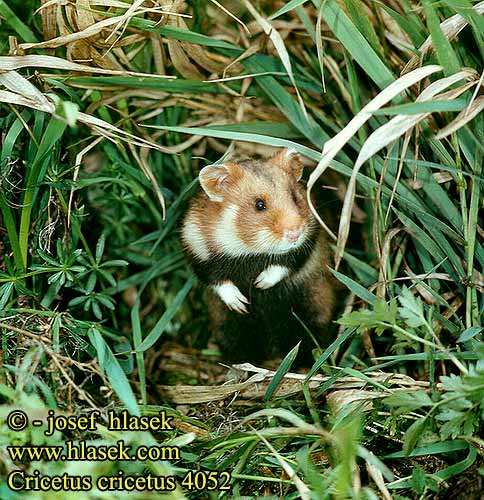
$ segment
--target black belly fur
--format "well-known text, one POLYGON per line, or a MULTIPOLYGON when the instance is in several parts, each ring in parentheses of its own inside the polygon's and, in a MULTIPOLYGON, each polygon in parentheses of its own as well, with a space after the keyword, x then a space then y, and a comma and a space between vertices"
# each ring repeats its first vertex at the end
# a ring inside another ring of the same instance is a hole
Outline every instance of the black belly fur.
POLYGON ((218 340, 225 358, 233 362, 258 362, 278 356, 284 356, 301 340, 297 361, 297 365, 303 363, 309 359, 310 350, 315 347, 309 335, 302 326, 301 321, 311 332, 317 336, 317 327, 308 307, 310 298, 302 286, 292 286, 281 283, 267 290, 260 290, 253 287, 250 292, 246 295, 250 302, 247 307, 249 312, 243 315, 229 310, 226 319, 218 333, 218 340))
POLYGON ((227 309, 227 317, 217 334, 217 339, 225 358, 233 362, 257 362, 286 354, 301 340, 296 364, 308 362, 311 349, 316 346, 300 321, 320 340, 317 332, 321 325, 316 323, 314 317, 315 312, 310 310, 311 299, 305 284, 295 285, 289 276, 268 290, 257 289, 254 285, 257 276, 270 265, 280 265, 288 267, 292 274, 303 267, 314 248, 317 235, 313 234, 303 247, 283 255, 258 255, 235 258, 223 256, 212 258, 208 262, 191 261, 196 273, 204 283, 211 285, 228 280, 232 281, 249 301, 247 314, 240 314, 227 309))

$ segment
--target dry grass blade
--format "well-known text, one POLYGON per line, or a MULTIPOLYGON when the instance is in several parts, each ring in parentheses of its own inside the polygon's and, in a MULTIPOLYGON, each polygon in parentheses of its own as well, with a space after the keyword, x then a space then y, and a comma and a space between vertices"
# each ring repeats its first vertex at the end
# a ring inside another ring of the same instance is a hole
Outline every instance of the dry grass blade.
POLYGON ((263 17, 257 11, 248 0, 242 0, 245 6, 263 29, 266 34, 272 41, 282 63, 287 72, 291 82, 297 94, 298 100, 305 117, 308 118, 307 111, 304 102, 296 84, 293 73, 290 58, 284 43, 280 35, 268 21, 263 17))
MULTIPOLYGON (((412 388, 418 387, 428 387, 428 383, 423 381, 417 381, 406 375, 397 373, 371 372, 367 376, 377 383, 387 383, 391 385, 395 385, 412 388)), ((259 380, 263 380, 266 378, 272 378, 276 372, 263 368, 257 367, 249 363, 237 364, 232 366, 236 369, 243 372, 259 374, 259 380)), ((361 387, 362 383, 361 379, 354 377, 341 377, 332 386, 336 388, 361 387), (352 384, 357 384, 356 386, 352 384)), ((285 374, 284 378, 305 381, 308 375, 289 372, 285 374)), ((323 383, 327 381, 329 377, 321 375, 314 375, 308 382, 323 383)))
POLYGON ((23 105, 51 113, 54 113, 55 107, 52 102, 31 83, 15 71, 9 71, 4 73, 0 74, 0 85, 3 85, 18 97, 19 104, 23 105))
MULTIPOLYGON (((342 259, 349 233, 351 215, 356 191, 356 181, 358 173, 361 167, 369 158, 402 135, 408 130, 428 116, 431 113, 421 113, 412 115, 398 115, 372 133, 368 138, 363 145, 353 168, 351 177, 348 184, 340 220, 337 246, 335 254, 335 267, 337 269, 342 259)), ((441 79, 429 85, 416 100, 421 102, 430 100, 449 86, 459 81, 476 75, 475 70, 464 70, 445 78, 441 79)), ((468 84, 464 86, 448 93, 446 95, 442 94, 438 96, 440 100, 449 100, 456 97, 469 88, 468 84)))
POLYGON ((326 92, 326 88, 324 72, 324 50, 322 37, 321 33, 322 27, 322 12, 324 3, 322 3, 317 17, 316 28, 316 45, 318 60, 320 68, 321 73, 321 77, 323 92, 326 92))
MULTIPOLYGON (((134 17, 138 8, 144 3, 144 0, 135 0, 133 4, 129 6, 126 12, 117 18, 116 26, 107 37, 104 42, 108 42, 120 29, 121 31, 118 37, 119 39, 122 35, 122 34, 126 28, 126 25, 129 21, 130 17, 134 17)), ((110 48, 116 43, 114 41, 110 48)))
MULTIPOLYGON (((55 48, 77 42, 94 37, 109 28, 109 34, 105 40, 105 44, 120 31, 118 39, 122 36, 130 19, 135 16, 144 12, 155 10, 157 13, 162 14, 179 16, 179 14, 170 10, 150 9, 139 9, 145 0, 137 0, 132 4, 123 4, 123 8, 127 8, 126 12, 118 16, 106 19, 93 23, 94 17, 81 5, 77 13, 77 23, 81 30, 59 36, 42 42, 34 43, 24 43, 19 45, 20 50, 24 50, 46 48, 55 48)), ((47 2, 41 7, 44 9, 54 6, 47 2)), ((116 41, 111 44, 111 47, 116 44, 116 41)))
POLYGON ((475 118, 484 108, 484 96, 478 96, 474 101, 469 107, 459 113, 455 119, 446 126, 441 129, 434 137, 439 140, 444 138, 455 132, 469 122, 475 118))
POLYGON ((203 80, 203 76, 198 70, 195 65, 191 62, 181 43, 176 40, 169 39, 167 41, 168 49, 171 61, 174 66, 181 75, 185 78, 189 80, 203 80))
POLYGON ((171 385, 160 385, 156 388, 164 400, 174 402, 178 404, 197 404, 215 401, 219 401, 238 393, 253 383, 246 382, 237 384, 230 384, 219 386, 215 386, 171 385))
POLYGON ((19 48, 23 50, 50 48, 55 48, 96 36, 104 30, 125 20, 124 14, 116 17, 103 20, 96 23, 88 27, 81 31, 66 34, 43 42, 33 43, 24 43, 19 45, 19 48))
POLYGON ((126 142, 142 147, 147 147, 159 150, 159 151, 166 152, 166 148, 155 143, 120 129, 117 127, 103 120, 93 116, 80 112, 78 118, 81 122, 91 126, 93 128, 99 133, 107 138, 118 138, 126 142))
POLYGON ((99 74, 125 76, 127 75, 145 77, 175 79, 177 78, 174 76, 153 74, 107 69, 88 66, 72 62, 58 57, 45 55, 27 55, 23 56, 0 56, 0 71, 11 71, 28 67, 33 67, 46 68, 70 71, 86 72, 99 74))
POLYGON ((267 439, 264 438, 261 434, 256 431, 254 431, 275 457, 296 487, 299 493, 302 500, 310 500, 311 496, 310 491, 308 487, 299 477, 294 470, 290 465, 276 450, 267 439))
POLYGON ((56 16, 55 7, 51 1, 41 0, 42 4, 40 8, 35 13, 40 13, 42 21, 42 30, 45 37, 50 38, 54 38, 56 34, 56 16), (51 6, 52 4, 52 8, 48 8, 51 6))
POLYGON ((250 31, 248 28, 245 23, 236 16, 220 3, 216 0, 209 0, 213 3, 230 17, 243 27, 243 28, 248 35, 250 35, 250 31))
POLYGON ((2 90, 0 90, 0 101, 5 103, 18 105, 22 106, 33 107, 40 110, 49 112, 49 110, 44 108, 42 105, 33 106, 32 101, 21 96, 13 92, 2 90))
MULTIPOLYGON (((400 233, 404 229, 400 228, 393 228, 386 234, 383 242, 382 249, 379 256, 380 259, 379 274, 377 293, 378 297, 383 298, 386 296, 387 280, 387 267, 382 263, 388 262, 388 259, 391 253, 391 244, 394 237, 400 233)), ((392 190, 392 196, 389 202, 390 206, 392 201, 394 192, 392 190)))
MULTIPOLYGON (((115 0, 90 0, 90 4, 94 6, 104 6, 121 8, 125 8, 125 9, 129 8, 130 4, 128 3, 115 0)), ((65 3, 61 0, 47 0, 49 1, 42 0, 42 4, 34 13, 35 16, 43 11, 56 6, 65 3)), ((76 3, 82 3, 86 0, 81 0, 76 3)))
MULTIPOLYGON (((452 40, 461 31, 465 28, 468 22, 464 17, 459 14, 457 14, 441 22, 440 27, 444 36, 446 36, 448 40, 452 40)), ((422 58, 427 52, 433 48, 433 43, 430 35, 419 48, 419 54, 412 57, 405 66, 401 73, 402 75, 407 73, 418 66, 422 58)), ((479 14, 484 14, 484 1, 483 0, 472 8, 479 14)))
POLYGON ((385 483, 382 472, 378 468, 372 464, 366 461, 366 467, 369 474, 379 489, 381 493, 384 500, 392 500, 392 496, 386 486, 385 483))
POLYGON ((327 399, 328 403, 335 415, 338 415, 348 411, 351 408, 360 407, 365 411, 373 410, 373 400, 386 397, 388 395, 383 392, 375 392, 358 389, 345 389, 341 390, 337 390, 327 395, 327 399))
POLYGON ((317 212, 311 200, 310 193, 313 186, 317 180, 329 166, 336 155, 344 146, 370 118, 372 113, 380 108, 404 90, 432 74, 443 69, 437 65, 428 65, 417 69, 399 78, 382 91, 365 106, 361 110, 337 135, 325 143, 322 152, 322 158, 310 176, 308 182, 307 197, 310 208, 319 222, 330 236, 336 240, 336 236, 325 224, 317 212))
MULTIPOLYGON (((222 385, 178 385, 174 386, 158 385, 157 390, 164 399, 178 404, 197 404, 223 400, 236 395, 241 400, 262 400, 276 372, 254 366, 249 363, 233 366, 241 376, 252 373, 246 381, 226 383, 222 385)), ((343 376, 334 382, 329 390, 338 392, 345 391, 359 391, 368 386, 369 379, 376 387, 362 398, 366 400, 387 396, 395 391, 401 390, 410 391, 429 388, 428 382, 416 380, 408 376, 402 374, 379 372, 371 372, 366 374, 367 380, 351 376, 343 376), (385 390, 375 388, 385 385, 385 390)), ((305 387, 315 390, 330 379, 330 376, 316 375, 306 382, 306 374, 293 373, 289 372, 285 374, 277 390, 277 396, 281 397, 301 393, 305 387)))

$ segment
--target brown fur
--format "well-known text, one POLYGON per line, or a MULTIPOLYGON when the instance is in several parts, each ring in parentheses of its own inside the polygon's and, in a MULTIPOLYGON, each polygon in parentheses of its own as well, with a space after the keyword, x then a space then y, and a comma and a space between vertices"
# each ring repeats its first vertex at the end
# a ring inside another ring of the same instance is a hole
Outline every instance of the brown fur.
POLYGON ((214 237, 214 231, 220 225, 225 206, 237 205, 236 232, 239 239, 249 247, 255 247, 260 230, 265 230, 276 243, 283 239, 285 231, 296 230, 302 226, 308 229, 316 223, 306 203, 304 189, 298 181, 303 166, 296 158, 291 162, 283 150, 264 163, 256 161, 245 161, 238 163, 229 162, 222 166, 209 166, 209 171, 201 175, 201 183, 204 188, 192 202, 186 219, 194 222, 200 229, 210 253, 217 253, 219 249, 214 237), (255 209, 255 203, 260 198, 267 206, 267 211, 259 212, 255 209), (217 202, 206 194, 207 190, 217 197, 217 202), (219 203, 218 198, 223 199, 219 203))

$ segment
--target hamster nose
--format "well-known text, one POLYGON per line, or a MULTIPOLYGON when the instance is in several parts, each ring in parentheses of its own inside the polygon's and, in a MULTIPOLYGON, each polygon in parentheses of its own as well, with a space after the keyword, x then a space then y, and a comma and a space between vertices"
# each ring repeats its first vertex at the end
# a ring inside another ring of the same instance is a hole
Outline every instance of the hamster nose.
POLYGON ((302 227, 300 227, 296 229, 286 230, 285 232, 285 236, 288 242, 293 243, 297 242, 302 232, 302 227))

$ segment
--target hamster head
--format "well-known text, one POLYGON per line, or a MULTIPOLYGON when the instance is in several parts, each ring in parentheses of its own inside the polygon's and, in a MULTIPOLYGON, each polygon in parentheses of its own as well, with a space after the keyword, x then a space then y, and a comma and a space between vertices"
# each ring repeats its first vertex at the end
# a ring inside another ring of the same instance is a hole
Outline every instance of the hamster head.
POLYGON ((247 160, 236 163, 228 162, 221 165, 204 166, 199 175, 200 184, 207 195, 210 203, 216 204, 217 217, 214 218, 212 232, 213 244, 223 254, 234 256, 241 256, 249 254, 283 254, 295 249, 304 244, 315 222, 306 200, 306 191, 299 182, 304 167, 294 150, 283 149, 266 161, 247 160))

